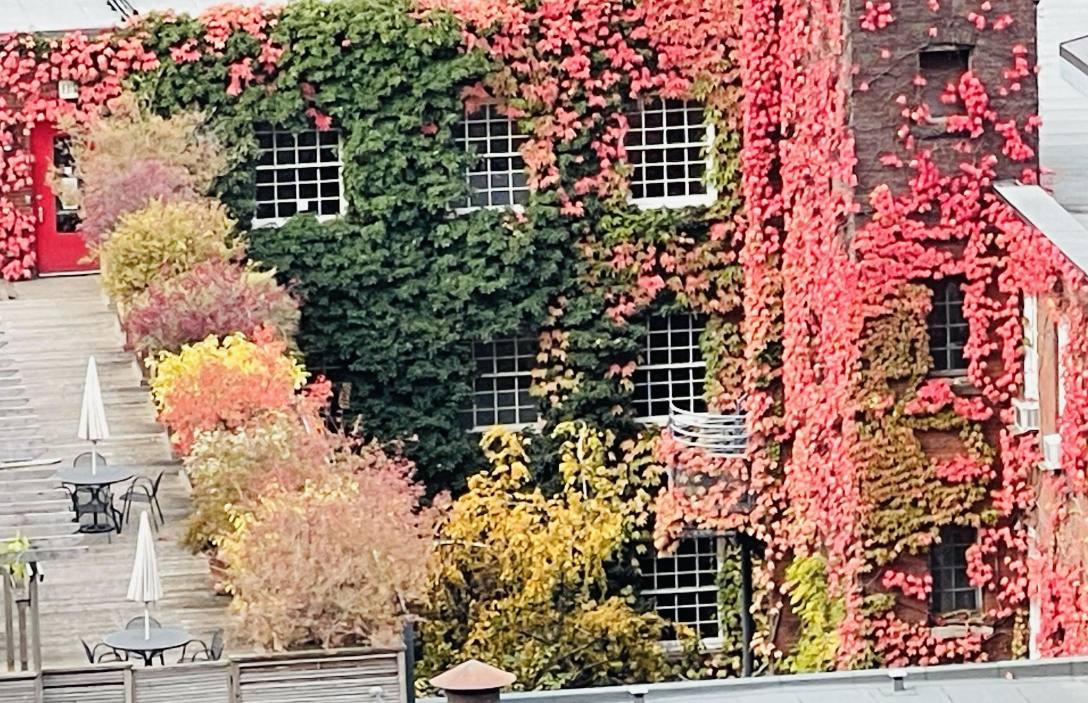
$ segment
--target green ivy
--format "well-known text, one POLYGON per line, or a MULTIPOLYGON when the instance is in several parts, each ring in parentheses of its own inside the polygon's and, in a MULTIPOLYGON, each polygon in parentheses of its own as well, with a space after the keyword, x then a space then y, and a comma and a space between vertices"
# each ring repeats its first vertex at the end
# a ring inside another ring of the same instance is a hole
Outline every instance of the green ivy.
MULTIPOLYGON (((224 81, 233 63, 260 55, 260 42, 244 32, 234 32, 219 55, 207 54, 188 64, 170 60, 170 48, 203 35, 197 20, 150 18, 145 25, 148 47, 163 58, 160 69, 134 78, 134 85, 156 111, 167 113, 196 106, 203 109, 214 132, 239 151, 240 166, 219 180, 218 193, 241 224, 252 220, 255 192, 256 124, 295 130, 312 128, 308 109, 327 114, 341 134, 345 215, 327 222, 300 215, 278 228, 260 228, 248 233, 249 256, 275 266, 304 302, 299 341, 309 368, 351 391, 345 419, 382 438, 402 440, 432 490, 461 487, 465 475, 481 465, 476 436, 462 426, 461 410, 471 405, 472 343, 555 329, 569 336, 568 355, 552 371, 581 379, 558 403, 541 394, 542 426, 579 418, 629 437, 638 432, 629 403, 630 387, 608 373, 613 366, 638 360, 646 314, 695 306, 682 295, 667 294, 627 322, 616 322, 606 313, 617 292, 636 284, 628 272, 614 271, 582 253, 587 243, 599 250, 626 240, 646 248, 680 240, 706 245, 712 222, 730 218, 735 207, 737 130, 716 131, 713 181, 723 195, 713 208, 642 211, 617 198, 584 197, 582 217, 563 216, 554 188, 535 192, 522 212, 479 210, 455 216, 452 208, 467 196, 463 174, 471 158, 452 138, 463 112, 462 93, 497 70, 483 51, 464 51, 459 21, 444 11, 420 16, 410 0, 302 0, 286 6, 269 35, 273 44, 286 48, 273 75, 229 96, 224 81)), ((729 384, 730 358, 740 359, 739 317, 714 315, 705 342, 712 393, 729 384)), ((588 131, 557 145, 557 157, 564 188, 598 168, 588 131)), ((706 267, 713 290, 740 291, 740 267, 734 264, 706 267)), ((529 443, 537 467, 552 466, 546 431, 529 443)), ((514 100, 531 128, 536 106, 514 100)), ((615 101, 603 111, 624 109, 618 88, 615 101)))

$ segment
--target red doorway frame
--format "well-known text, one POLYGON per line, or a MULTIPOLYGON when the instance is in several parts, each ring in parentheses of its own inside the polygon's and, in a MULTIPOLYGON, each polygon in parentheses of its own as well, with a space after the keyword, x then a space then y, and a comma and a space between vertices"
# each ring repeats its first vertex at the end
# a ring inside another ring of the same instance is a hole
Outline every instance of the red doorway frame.
POLYGON ((79 232, 57 232, 57 200, 50 184, 50 170, 54 156, 54 143, 58 133, 52 124, 40 123, 33 128, 30 137, 31 152, 34 158, 32 173, 33 179, 33 205, 35 209, 36 231, 37 272, 42 275, 87 272, 98 270, 98 261, 90 259, 85 241, 79 232))

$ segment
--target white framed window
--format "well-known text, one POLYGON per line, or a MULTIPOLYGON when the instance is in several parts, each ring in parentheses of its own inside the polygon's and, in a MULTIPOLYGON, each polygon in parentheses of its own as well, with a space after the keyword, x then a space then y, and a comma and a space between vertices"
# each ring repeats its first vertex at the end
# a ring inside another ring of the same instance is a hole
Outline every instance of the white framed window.
POLYGON ((652 600, 655 612, 670 622, 686 625, 697 631, 702 640, 712 640, 720 637, 718 572, 723 550, 723 540, 714 536, 690 536, 680 540, 675 553, 664 555, 653 552, 640 559, 641 584, 639 593, 652 600))
POLYGON ((713 127, 706 122, 704 106, 695 100, 642 99, 627 113, 629 127, 625 140, 625 146, 631 169, 630 187, 632 203, 644 208, 699 206, 711 204, 717 196, 714 189, 707 184, 706 177, 710 169, 709 148, 713 140, 713 127))
POLYGON ((473 344, 474 369, 472 406, 463 410, 463 423, 473 431, 481 431, 495 425, 518 427, 534 422, 538 417, 538 403, 529 393, 532 382, 532 372, 539 346, 538 340, 534 338, 520 337, 473 344))
POLYGON ((654 316, 648 320, 640 364, 635 369, 633 403, 636 416, 640 421, 662 423, 668 421, 670 405, 692 412, 706 412, 704 393, 706 366, 700 346, 700 338, 707 324, 704 317, 688 314, 676 314, 667 316, 654 316))
POLYGON ((297 133, 267 125, 260 125, 255 131, 259 152, 256 170, 256 205, 253 226, 278 225, 295 214, 310 212, 322 218, 336 217, 345 211, 342 178, 341 138, 338 130, 308 130, 297 133))
POLYGON ((472 112, 466 111, 463 119, 457 125, 454 137, 456 143, 475 157, 466 174, 466 178, 470 191, 468 198, 457 210, 463 212, 484 208, 523 207, 530 198, 524 160, 519 150, 528 138, 519 128, 517 122, 502 114, 494 103, 485 103, 472 112))
POLYGON ((1024 399, 1039 400, 1039 374, 1038 333, 1038 310, 1037 299, 1033 296, 1024 295, 1023 300, 1023 308, 1022 313, 1024 333, 1024 353, 1023 370, 1024 378, 1022 395, 1024 399))

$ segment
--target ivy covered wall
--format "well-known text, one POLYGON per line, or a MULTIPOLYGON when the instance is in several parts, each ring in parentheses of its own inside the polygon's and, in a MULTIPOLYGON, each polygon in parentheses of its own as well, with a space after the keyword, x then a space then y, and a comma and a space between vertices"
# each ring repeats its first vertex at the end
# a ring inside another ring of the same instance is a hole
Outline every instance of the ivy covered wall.
MULTIPOLYGON (((230 8, 199 19, 155 17, 105 38, 6 38, 0 55, 4 90, 19 98, 3 109, 4 202, 4 275, 18 278, 33 268, 30 217, 10 196, 28 177, 25 130, 36 121, 95 109, 130 84, 163 113, 195 104, 241 153, 245 164, 220 182, 222 196, 243 223, 253 215, 255 124, 340 131, 346 214, 325 222, 305 215, 248 237, 254 256, 277 265, 306 301, 301 342, 311 367, 351 384, 350 409, 371 433, 402 439, 433 487, 456 486, 479 460, 458 413, 469 404, 473 343, 524 333, 540 339, 533 384, 546 426, 576 417, 631 438, 638 432, 630 402, 646 316, 655 312, 693 311, 710 319, 702 340, 711 408, 744 401, 752 444, 745 460, 706 461, 668 440, 658 443, 658 460, 719 479, 663 492, 657 503, 658 540, 667 545, 686 527, 744 530, 764 542, 757 621, 766 659, 796 670, 1017 656, 1023 652, 1027 596, 1027 517, 1035 507, 1031 443, 1008 432, 1009 402, 1021 384, 1019 297, 1025 283, 1014 275, 1010 216, 989 191, 995 177, 1034 178, 1033 5, 1028 1, 893 3, 820 1, 578 0, 561 3, 306 1, 280 11, 230 8), (645 211, 628 203, 627 107, 640 98, 700 99, 714 128, 711 181, 718 197, 707 207, 645 211), (494 100, 529 136, 522 152, 531 192, 524 209, 451 213, 467 192, 463 174, 470 160, 453 136, 465 106, 494 100), (929 616, 926 553, 946 526, 977 528, 978 540, 969 552, 971 582, 985 593, 975 628, 949 638, 929 616), (964 284, 966 384, 933 376, 925 321, 933 307, 928 285, 953 276, 964 284), (972 47, 976 60, 938 93, 958 110, 936 129, 918 54, 930 46, 972 47), (62 78, 78 81, 80 102, 59 102, 49 87, 62 78)), ((1075 569, 1054 556, 1034 571, 1063 591, 1064 604, 1082 602, 1075 569)), ((1048 611, 1052 651, 1074 651, 1081 641, 1056 606, 1048 611)), ((528 447, 536 466, 547 466, 553 449, 539 436, 528 447)), ((1049 487, 1062 501, 1079 501, 1080 484, 1049 487)), ((1063 432, 1080 433, 1075 417, 1063 432)))

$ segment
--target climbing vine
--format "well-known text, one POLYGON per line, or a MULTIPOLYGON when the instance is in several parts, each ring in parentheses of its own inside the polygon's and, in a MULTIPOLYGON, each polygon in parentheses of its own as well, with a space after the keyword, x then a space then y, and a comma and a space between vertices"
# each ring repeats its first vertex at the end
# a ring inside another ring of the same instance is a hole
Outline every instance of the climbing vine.
MULTIPOLYGON (((281 10, 220 8, 198 17, 155 15, 99 38, 8 36, 0 40, 0 89, 12 97, 0 109, 0 266, 6 279, 29 276, 34 266, 33 216, 19 201, 31 175, 25 136, 36 122, 90 114, 129 85, 162 114, 200 107, 223 142, 237 146, 244 164, 219 180, 215 190, 240 222, 250 221, 254 210, 255 123, 340 132, 346 214, 328 222, 305 216, 249 234, 251 253, 276 267, 305 299, 299 339, 310 368, 340 382, 346 412, 379 436, 402 439, 432 488, 460 485, 479 454, 459 418, 471 395, 472 343, 529 334, 540 339, 533 383, 545 430, 575 418, 627 440, 641 434, 630 404, 644 321, 653 314, 688 310, 709 319, 702 341, 712 409, 744 404, 749 442, 745 458, 722 460, 694 453, 665 434, 655 443, 657 461, 694 479, 674 482, 656 501, 656 538, 664 548, 690 527, 747 532, 765 545, 756 580, 764 660, 803 669, 970 660, 1019 651, 991 633, 1023 629, 1030 575, 1041 598, 1044 654, 1088 649, 1088 557, 1072 547, 1088 484, 1088 393, 1078 359, 1088 358, 1081 275, 991 195, 997 178, 1036 182, 1036 117, 1024 114, 1033 94, 1033 26, 1014 0, 990 0, 964 12, 948 3, 856 3, 853 17, 832 0, 566 0, 559 2, 304 0, 281 10), (708 182, 717 193, 709 207, 642 211, 628 201, 627 117, 633 103, 657 97, 701 100, 713 127, 708 182), (1022 378, 1020 296, 1058 289, 1048 314, 1071 320, 1065 406, 1061 420, 1065 472, 1033 484, 1034 444, 1005 430, 1022 378), (450 214, 467 193, 462 174, 472 158, 453 139, 458 120, 483 101, 494 102, 529 138, 522 150, 531 194, 523 209, 450 214), (985 594, 979 623, 948 623, 928 614, 924 553, 950 525, 975 527, 979 538, 968 554, 970 579, 985 594), (933 307, 927 282, 959 280, 968 332, 963 379, 933 376, 925 322, 933 307), (914 61, 927 45, 974 45, 988 57, 940 91, 949 116, 936 118, 914 61), (1037 558, 1028 558, 1027 517, 1039 502, 1048 505, 1037 558), (852 115, 884 115, 864 144, 852 136, 852 115), (60 78, 78 83, 79 100, 62 102, 51 88, 60 78), (785 640, 797 623, 803 633, 799 649, 785 640)), ((541 471, 556 470, 551 432, 526 430, 526 452, 541 471)))

